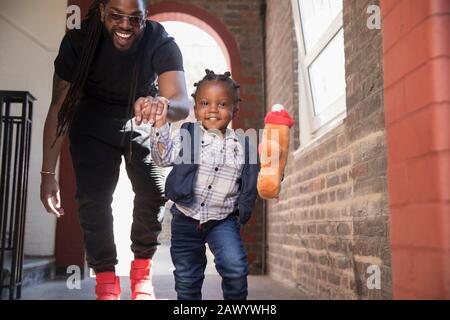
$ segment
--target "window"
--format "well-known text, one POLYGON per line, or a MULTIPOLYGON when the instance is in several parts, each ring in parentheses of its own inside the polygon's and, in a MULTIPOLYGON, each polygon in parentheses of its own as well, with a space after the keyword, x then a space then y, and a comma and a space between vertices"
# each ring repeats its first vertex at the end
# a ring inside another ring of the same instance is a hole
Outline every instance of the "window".
POLYGON ((302 148, 314 139, 330 130, 343 120, 346 115, 346 97, 344 41, 343 30, 343 0, 292 0, 294 16, 299 52, 299 60, 300 112, 300 127, 302 148))

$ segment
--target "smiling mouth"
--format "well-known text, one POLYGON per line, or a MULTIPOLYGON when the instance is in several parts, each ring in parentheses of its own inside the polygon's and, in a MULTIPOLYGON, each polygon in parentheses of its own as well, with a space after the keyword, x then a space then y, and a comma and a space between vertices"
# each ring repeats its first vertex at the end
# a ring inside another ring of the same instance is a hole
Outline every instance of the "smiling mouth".
POLYGON ((132 34, 132 33, 117 32, 117 31, 113 33, 120 39, 118 40, 127 41, 131 38, 132 34))
POLYGON ((205 120, 215 121, 222 120, 220 118, 216 117, 208 117, 204 119, 207 119, 205 120))

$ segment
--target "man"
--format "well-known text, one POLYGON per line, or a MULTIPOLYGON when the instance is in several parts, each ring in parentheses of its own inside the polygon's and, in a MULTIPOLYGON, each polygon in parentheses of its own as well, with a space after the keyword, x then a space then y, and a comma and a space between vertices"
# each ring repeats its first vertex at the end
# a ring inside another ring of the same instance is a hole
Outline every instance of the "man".
POLYGON ((76 198, 79 208, 80 223, 83 231, 88 265, 96 272, 96 299, 120 300, 120 280, 115 274, 117 259, 113 233, 113 222, 111 205, 113 193, 117 184, 122 156, 126 157, 126 169, 135 194, 131 237, 134 256, 130 272, 132 299, 154 299, 151 277, 152 258, 158 244, 157 237, 161 229, 158 213, 164 204, 163 185, 164 172, 157 168, 151 159, 148 140, 150 126, 141 124, 153 123, 166 106, 170 106, 168 116, 171 121, 178 121, 187 117, 189 110, 181 53, 173 40, 159 23, 146 21, 145 0, 98 0, 93 2, 80 30, 69 31, 63 39, 58 56, 55 61, 55 69, 52 101, 44 127, 43 158, 41 177, 41 199, 47 211, 59 217, 64 214, 60 204, 59 188, 54 172, 64 138, 68 135, 70 140, 70 149, 77 182, 76 198))

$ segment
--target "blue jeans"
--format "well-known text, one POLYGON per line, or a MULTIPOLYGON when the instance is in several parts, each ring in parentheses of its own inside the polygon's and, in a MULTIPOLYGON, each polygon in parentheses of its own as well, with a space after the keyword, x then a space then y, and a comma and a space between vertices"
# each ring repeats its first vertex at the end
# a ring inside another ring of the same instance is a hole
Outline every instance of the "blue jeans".
POLYGON ((174 266, 175 288, 179 300, 202 300, 201 292, 207 260, 205 243, 208 243, 209 247, 215 258, 214 260, 216 268, 222 279, 223 296, 225 300, 246 300, 248 291, 247 286, 248 265, 247 256, 240 235, 240 225, 237 216, 231 215, 222 221, 210 221, 199 228, 199 221, 186 216, 173 205, 171 209, 173 216, 171 227, 172 238, 171 243, 171 255, 174 266))

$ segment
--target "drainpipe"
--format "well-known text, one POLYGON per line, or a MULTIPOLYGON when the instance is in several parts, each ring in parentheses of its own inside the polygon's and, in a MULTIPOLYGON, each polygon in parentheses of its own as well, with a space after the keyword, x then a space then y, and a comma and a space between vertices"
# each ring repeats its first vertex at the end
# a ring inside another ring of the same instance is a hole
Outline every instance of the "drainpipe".
MULTIPOLYGON (((260 15, 260 21, 262 21, 262 36, 263 58, 262 69, 263 81, 263 105, 266 112, 267 95, 266 72, 266 24, 267 4, 267 0, 261 0, 260 15)), ((264 276, 267 272, 266 263, 266 247, 267 237, 266 239, 267 231, 266 221, 267 211, 267 201, 262 199, 262 254, 261 258, 262 262, 262 267, 261 271, 264 276)))

